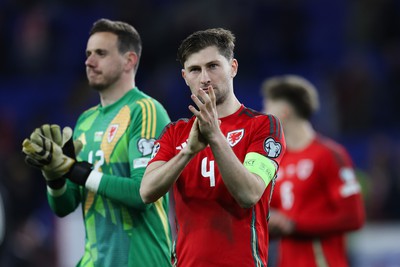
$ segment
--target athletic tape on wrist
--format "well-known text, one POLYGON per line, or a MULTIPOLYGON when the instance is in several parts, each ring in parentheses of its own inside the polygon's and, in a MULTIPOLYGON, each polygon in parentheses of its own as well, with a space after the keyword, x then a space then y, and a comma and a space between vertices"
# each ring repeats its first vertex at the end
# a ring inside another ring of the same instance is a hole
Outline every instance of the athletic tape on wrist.
POLYGON ((50 195, 54 197, 58 197, 62 195, 66 192, 67 187, 66 183, 59 189, 54 189, 48 186, 47 185, 47 190, 50 195))
POLYGON ((266 187, 271 182, 274 177, 276 172, 276 168, 274 164, 271 160, 264 156, 260 154, 253 152, 251 152, 246 155, 243 165, 245 166, 246 170, 247 169, 251 172, 260 176, 265 183, 266 187))
POLYGON ((93 170, 90 174, 87 180, 86 179, 85 187, 90 191, 97 193, 99 187, 103 174, 103 173, 93 170))

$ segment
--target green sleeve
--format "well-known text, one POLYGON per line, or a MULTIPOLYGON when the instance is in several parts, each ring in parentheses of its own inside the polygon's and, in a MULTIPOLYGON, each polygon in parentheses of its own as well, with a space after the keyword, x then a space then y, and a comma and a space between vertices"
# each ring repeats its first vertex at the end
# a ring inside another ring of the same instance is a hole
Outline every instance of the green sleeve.
POLYGON ((146 209, 148 205, 144 204, 140 196, 139 192, 141 180, 135 179, 128 179, 121 177, 104 174, 103 176, 97 193, 104 196, 108 198, 119 202, 127 206, 142 210, 146 209))
POLYGON ((60 195, 62 196, 55 197, 51 195, 47 192, 48 204, 49 202, 50 207, 55 214, 60 217, 63 217, 71 213, 77 208, 80 203, 80 191, 79 186, 67 180, 67 188, 64 194, 60 195))

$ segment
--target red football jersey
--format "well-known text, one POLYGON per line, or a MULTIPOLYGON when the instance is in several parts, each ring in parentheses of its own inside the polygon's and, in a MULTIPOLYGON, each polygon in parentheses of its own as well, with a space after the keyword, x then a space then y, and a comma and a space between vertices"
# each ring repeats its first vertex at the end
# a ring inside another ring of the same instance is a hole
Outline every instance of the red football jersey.
POLYGON ((279 267, 310 267, 325 266, 348 267, 345 242, 345 232, 360 228, 364 221, 364 208, 360 191, 360 187, 355 175, 350 157, 344 147, 331 140, 318 135, 307 148, 301 151, 293 151, 287 150, 280 166, 270 207, 276 208, 295 221, 296 231, 295 235, 281 239, 279 246, 279 267))
MULTIPOLYGON (((174 192, 177 236, 175 249, 177 266, 191 267, 236 266, 266 266, 268 253, 268 236, 267 219, 272 187, 272 183, 269 184, 259 202, 251 208, 246 209, 240 207, 228 191, 221 177, 211 149, 207 147, 196 155, 184 169, 174 186, 174 192)), ((243 162, 247 153, 256 152, 269 158, 279 164, 286 146, 280 123, 275 116, 261 114, 242 105, 240 109, 232 115, 222 118, 220 128, 238 159, 243 162)), ((189 120, 180 120, 169 125, 156 143, 155 155, 152 161, 168 161, 178 153, 185 146, 194 120, 194 116, 189 120)))

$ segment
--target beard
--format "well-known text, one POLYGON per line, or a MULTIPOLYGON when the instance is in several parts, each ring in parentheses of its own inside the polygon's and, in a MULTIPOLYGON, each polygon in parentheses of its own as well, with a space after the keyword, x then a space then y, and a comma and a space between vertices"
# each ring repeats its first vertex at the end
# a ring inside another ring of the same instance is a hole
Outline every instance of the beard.
POLYGON ((106 76, 101 76, 104 78, 100 81, 94 81, 89 80, 89 86, 93 88, 95 90, 99 92, 101 92, 105 90, 110 87, 111 87, 111 85, 115 83, 120 79, 121 75, 120 73, 112 75, 106 76))
POLYGON ((227 98, 228 94, 227 95, 227 90, 224 90, 222 93, 219 89, 218 91, 214 91, 215 93, 216 101, 216 105, 220 105, 220 104, 224 103, 227 98))

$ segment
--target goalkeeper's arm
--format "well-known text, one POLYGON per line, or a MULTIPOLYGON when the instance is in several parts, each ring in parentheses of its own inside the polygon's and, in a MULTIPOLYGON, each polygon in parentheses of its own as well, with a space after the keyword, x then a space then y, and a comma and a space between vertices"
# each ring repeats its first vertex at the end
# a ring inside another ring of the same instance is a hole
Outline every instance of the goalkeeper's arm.
MULTIPOLYGON (((30 160, 41 166, 42 172, 48 184, 54 181, 61 181, 66 178, 79 185, 84 186, 91 191, 102 195, 131 207, 143 210, 146 206, 143 202, 140 196, 139 191, 141 180, 136 178, 128 179, 125 177, 119 177, 110 175, 106 175, 93 169, 93 165, 85 161, 78 161, 66 155, 60 145, 59 145, 36 130, 29 139, 25 139, 23 143, 23 151, 30 160)), ((66 185, 64 181, 61 187, 49 189, 53 196, 60 196, 66 191, 66 185)), ((143 173, 137 173, 136 177, 142 177, 143 173)))

